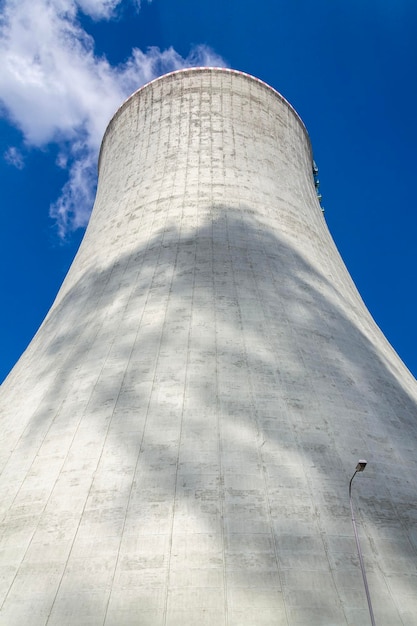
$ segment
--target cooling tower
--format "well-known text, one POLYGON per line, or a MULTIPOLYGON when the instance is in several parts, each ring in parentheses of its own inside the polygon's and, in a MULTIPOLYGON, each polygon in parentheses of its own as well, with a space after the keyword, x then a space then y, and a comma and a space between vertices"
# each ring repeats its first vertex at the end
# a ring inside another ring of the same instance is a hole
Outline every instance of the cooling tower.
POLYGON ((354 479, 352 495, 377 626, 410 626, 417 623, 417 384, 369 315, 339 255, 326 226, 315 189, 310 142, 302 121, 284 98, 265 83, 233 70, 198 68, 168 74, 139 89, 120 107, 108 126, 102 144, 96 202, 84 240, 53 305, 39 331, 1 388, 1 518, 0 553, 2 626, 368 626, 370 618, 351 521, 348 486, 359 458, 367 458, 368 468, 354 479))

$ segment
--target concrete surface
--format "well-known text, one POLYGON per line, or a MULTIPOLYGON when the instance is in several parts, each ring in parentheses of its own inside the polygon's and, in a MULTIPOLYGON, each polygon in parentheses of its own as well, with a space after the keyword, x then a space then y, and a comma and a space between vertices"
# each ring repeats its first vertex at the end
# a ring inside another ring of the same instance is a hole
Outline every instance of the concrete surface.
POLYGON ((1 388, 0 503, 0 625, 5 626, 128 626, 366 626, 370 623, 349 513, 348 484, 359 457, 369 460, 365 473, 355 477, 353 494, 377 626, 411 626, 417 624, 417 384, 371 319, 332 241, 315 194, 310 143, 301 119, 279 94, 253 77, 223 69, 194 69, 167 75, 142 88, 123 105, 110 123, 103 141, 95 208, 81 248, 43 325, 1 388))

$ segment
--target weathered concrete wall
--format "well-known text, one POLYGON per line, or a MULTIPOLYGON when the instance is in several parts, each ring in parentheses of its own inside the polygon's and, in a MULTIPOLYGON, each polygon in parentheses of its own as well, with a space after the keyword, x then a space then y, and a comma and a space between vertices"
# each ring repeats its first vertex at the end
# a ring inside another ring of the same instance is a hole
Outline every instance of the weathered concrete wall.
POLYGON ((168 75, 142 88, 121 107, 109 126, 103 142, 97 198, 91 221, 77 257, 41 329, 1 388, 0 569, 0 625, 270 626, 367 626, 369 617, 350 520, 348 484, 359 457, 368 459, 367 471, 355 479, 354 493, 367 572, 378 626, 415 625, 417 612, 417 385, 369 316, 332 242, 315 195, 309 139, 299 117, 277 93, 252 77, 228 70, 196 69, 168 75))

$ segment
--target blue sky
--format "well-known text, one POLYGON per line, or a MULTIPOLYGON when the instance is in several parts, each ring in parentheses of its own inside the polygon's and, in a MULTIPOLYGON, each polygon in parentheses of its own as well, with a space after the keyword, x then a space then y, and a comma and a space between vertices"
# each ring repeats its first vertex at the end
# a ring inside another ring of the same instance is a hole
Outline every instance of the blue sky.
POLYGON ((282 93, 296 109, 308 127, 319 169, 327 223, 349 270, 375 320, 412 372, 417 376, 417 298, 415 280, 417 264, 416 160, 417 134, 417 3, 413 0, 257 0, 156 0, 140 3, 130 0, 0 0, 0 181, 1 187, 0 270, 0 381, 6 376, 33 336, 49 308, 80 243, 93 201, 97 152, 107 120, 126 96, 140 85, 163 72, 194 64, 222 64, 256 75, 282 93))

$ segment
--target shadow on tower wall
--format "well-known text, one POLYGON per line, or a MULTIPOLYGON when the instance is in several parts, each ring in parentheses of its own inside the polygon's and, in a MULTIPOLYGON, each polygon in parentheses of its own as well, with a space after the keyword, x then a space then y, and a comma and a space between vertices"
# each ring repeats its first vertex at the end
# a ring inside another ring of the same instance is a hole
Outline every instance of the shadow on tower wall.
POLYGON ((356 488, 363 523, 362 538, 371 591, 378 600, 376 611, 381 624, 403 624, 416 597, 417 506, 411 495, 416 493, 417 388, 363 312, 285 239, 259 228, 255 220, 216 206, 204 224, 191 234, 174 225, 100 272, 88 270, 51 312, 3 390, 12 409, 6 436, 12 450, 5 469, 8 496, 4 499, 3 542, 11 537, 16 548, 8 566, 5 611, 20 599, 27 576, 38 581, 25 597, 36 596, 41 615, 50 615, 48 624, 59 623, 68 612, 79 620, 90 614, 106 625, 138 613, 143 624, 156 623, 189 608, 187 602, 224 622, 223 605, 238 624, 270 611, 284 623, 365 623, 367 612, 351 528, 347 485, 359 456, 373 462, 356 488))

